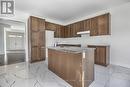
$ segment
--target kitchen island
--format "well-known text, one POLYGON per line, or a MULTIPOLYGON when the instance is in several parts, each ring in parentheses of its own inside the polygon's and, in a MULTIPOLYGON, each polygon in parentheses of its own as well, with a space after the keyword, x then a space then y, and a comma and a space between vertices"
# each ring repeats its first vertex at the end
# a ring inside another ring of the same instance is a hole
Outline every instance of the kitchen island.
POLYGON ((63 79, 67 82, 74 87, 87 87, 93 82, 94 78, 94 49, 92 48, 88 48, 72 47, 49 47, 48 50, 48 68, 57 75, 63 79))

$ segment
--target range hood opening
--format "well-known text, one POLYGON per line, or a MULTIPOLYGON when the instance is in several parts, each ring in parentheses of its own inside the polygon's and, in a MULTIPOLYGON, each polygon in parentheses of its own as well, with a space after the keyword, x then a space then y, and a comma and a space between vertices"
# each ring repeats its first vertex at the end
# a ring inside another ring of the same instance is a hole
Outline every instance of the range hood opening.
POLYGON ((90 34, 90 31, 80 31, 82 32, 77 32, 77 34, 82 34, 80 35, 85 34, 90 34))

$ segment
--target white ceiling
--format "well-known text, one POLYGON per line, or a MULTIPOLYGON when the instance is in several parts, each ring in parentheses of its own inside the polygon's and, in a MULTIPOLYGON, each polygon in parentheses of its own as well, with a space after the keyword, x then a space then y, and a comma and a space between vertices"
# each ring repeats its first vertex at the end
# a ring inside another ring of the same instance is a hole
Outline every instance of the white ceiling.
POLYGON ((25 30, 25 23, 18 21, 11 20, 1 19, 0 17, 0 26, 8 27, 9 28, 17 30, 25 30))
POLYGON ((38 15, 42 17, 48 18, 62 22, 62 23, 71 21, 76 18, 80 17, 84 15, 89 15, 98 11, 104 10, 119 5, 129 2, 130 0, 15 0, 16 9, 22 11, 27 12, 31 14, 38 15))
POLYGON ((18 26, 25 27, 25 23, 23 22, 11 20, 1 19, 0 17, 0 23, 12 26, 18 26))

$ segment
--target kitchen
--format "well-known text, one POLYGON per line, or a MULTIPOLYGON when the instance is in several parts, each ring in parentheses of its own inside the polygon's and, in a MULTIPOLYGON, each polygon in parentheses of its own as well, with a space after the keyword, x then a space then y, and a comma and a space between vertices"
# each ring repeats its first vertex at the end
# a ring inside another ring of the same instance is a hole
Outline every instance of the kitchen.
MULTIPOLYGON (((14 17, 10 17, 10 19, 18 20, 26 23, 26 29, 27 27, 26 34, 26 49, 26 62, 23 62, 9 65, 1 66, 0 69, 0 86, 5 87, 9 85, 13 85, 15 87, 21 87, 17 84, 20 83, 22 87, 24 86, 27 87, 53 87, 51 86, 58 87, 116 87, 114 86, 123 87, 130 87, 129 80, 130 71, 129 58, 129 45, 128 47, 129 41, 129 30, 130 26, 129 21, 130 15, 129 11, 129 7, 130 3, 124 0, 120 0, 120 3, 116 4, 109 4, 114 2, 110 1, 108 5, 104 0, 104 4, 111 6, 112 7, 108 8, 100 9, 84 16, 75 14, 74 18, 73 17, 74 14, 71 14, 71 16, 68 20, 65 15, 59 16, 57 13, 57 16, 53 14, 54 19, 49 19, 46 15, 42 15, 31 12, 28 15, 27 11, 23 12, 17 10, 14 17), (65 22, 61 22, 55 19, 59 17, 65 22), (5 80, 9 81, 9 83, 6 83, 5 80), (22 80, 25 84, 21 84, 22 80), (5 73, 9 71, 9 74, 5 73), (121 85, 117 84, 121 82, 121 85), (3 77, 5 77, 3 81, 3 77)), ((85 4, 80 4, 76 0, 75 5, 83 5, 85 4)), ((23 2, 16 1, 16 8, 18 4, 23 2)), ((66 1, 63 5, 68 4, 66 1)), ((71 11, 74 10, 72 7, 71 11)), ((115 1, 116 3, 119 1, 115 1)), ((99 3, 96 4, 99 5, 99 3)), ((47 15, 50 16, 52 15, 47 15)))

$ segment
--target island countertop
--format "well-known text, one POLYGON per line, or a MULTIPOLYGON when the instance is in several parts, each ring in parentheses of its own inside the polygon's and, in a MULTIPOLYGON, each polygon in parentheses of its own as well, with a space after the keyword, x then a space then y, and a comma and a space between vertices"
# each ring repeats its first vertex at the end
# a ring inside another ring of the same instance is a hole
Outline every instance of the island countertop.
POLYGON ((71 53, 81 53, 85 52, 89 50, 94 50, 96 48, 92 48, 82 47, 61 47, 57 46, 59 47, 48 47, 48 49, 50 49, 60 51, 71 53))
POLYGON ((73 86, 71 87, 89 87, 89 86, 94 80, 94 48, 88 48, 84 47, 86 48, 78 47, 48 47, 48 68, 57 75, 63 79, 71 85, 73 86))

